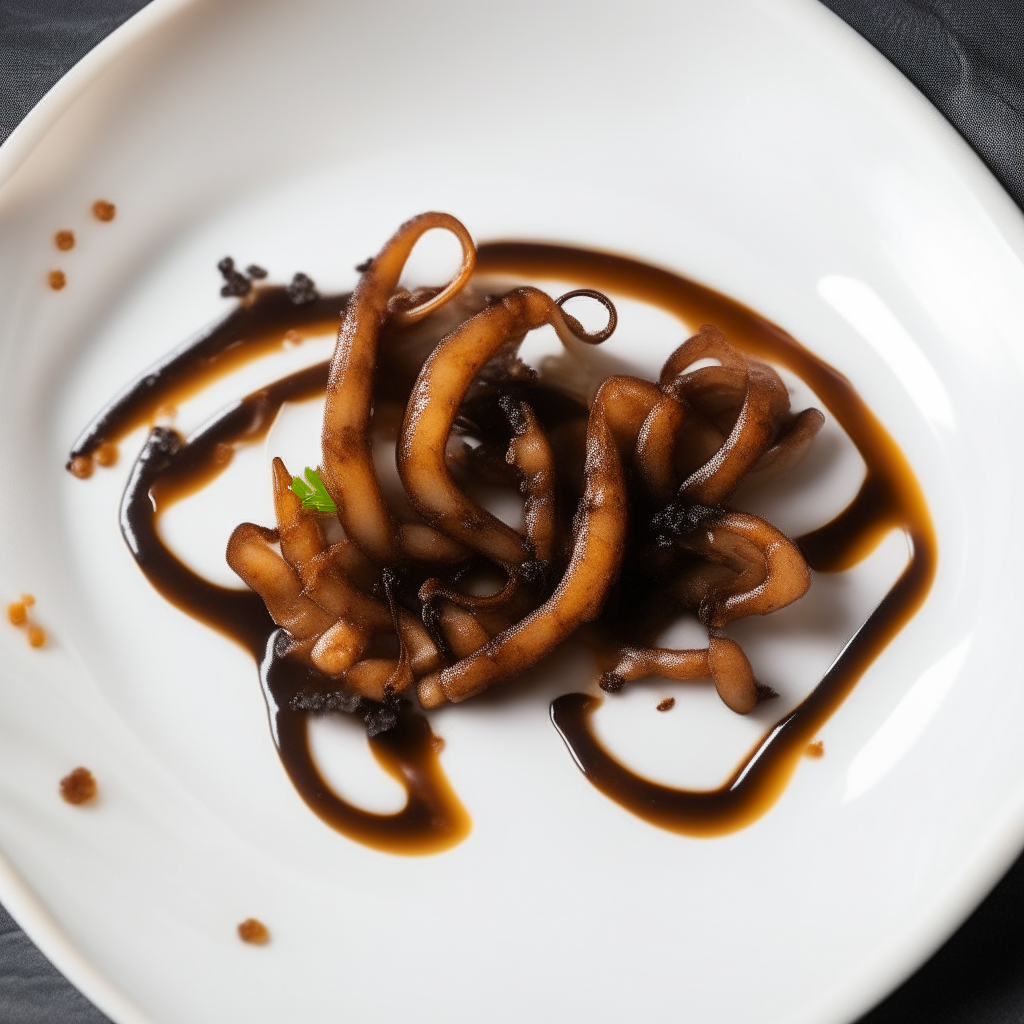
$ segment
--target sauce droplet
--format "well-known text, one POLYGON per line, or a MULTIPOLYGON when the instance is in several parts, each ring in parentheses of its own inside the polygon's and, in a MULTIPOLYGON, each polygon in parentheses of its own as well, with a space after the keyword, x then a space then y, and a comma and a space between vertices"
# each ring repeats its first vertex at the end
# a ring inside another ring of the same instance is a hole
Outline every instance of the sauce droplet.
POLYGON ((24 601, 17 601, 9 604, 8 609, 8 617, 12 625, 19 626, 25 625, 28 617, 26 606, 24 601))
POLYGON ((54 237, 54 243, 59 250, 66 251, 72 249, 75 244, 75 237, 73 232, 69 230, 59 230, 54 237))
POLYGON ((95 462, 101 466, 106 467, 112 466, 117 462, 118 454, 118 449, 116 445, 111 442, 103 442, 96 450, 94 456, 95 462))
POLYGON ((63 271, 59 270, 53 270, 49 272, 48 281, 50 288, 58 291, 64 288, 66 284, 66 277, 63 271))

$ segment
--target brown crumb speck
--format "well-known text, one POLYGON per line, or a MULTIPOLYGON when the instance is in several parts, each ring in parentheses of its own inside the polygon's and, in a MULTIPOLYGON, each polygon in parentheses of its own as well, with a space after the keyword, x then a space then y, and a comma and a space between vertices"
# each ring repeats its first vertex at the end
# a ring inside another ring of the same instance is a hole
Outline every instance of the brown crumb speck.
POLYGON ((824 746, 823 741, 818 740, 808 744, 805 752, 808 757, 815 758, 820 758, 824 756, 824 746))
POLYGON ((72 459, 67 467, 70 473, 78 479, 87 479, 92 475, 93 469, 93 461, 91 456, 81 455, 72 459))
POLYGON ((66 284, 66 277, 63 271, 59 270, 51 270, 48 276, 49 287, 54 290, 60 290, 64 288, 66 284))
POLYGON ((47 637, 44 629, 37 625, 33 624, 28 627, 27 635, 30 646, 34 648, 41 648, 46 642, 47 637))
POLYGON ((74 805, 82 805, 95 799, 98 790, 95 778, 89 770, 83 767, 77 767, 71 773, 60 780, 60 792, 63 799, 67 802, 74 805))
POLYGON ((282 345, 286 348, 292 348, 298 346, 303 340, 301 333, 294 329, 290 329, 282 336, 282 345))
POLYGON ((26 606, 24 601, 16 601, 8 604, 8 617, 11 624, 19 627, 25 625, 28 620, 28 615, 26 606))
POLYGON ((96 450, 94 454, 95 462, 101 466, 106 467, 112 466, 117 462, 118 454, 118 448, 113 442, 103 442, 96 450))
POLYGON ((116 206, 112 203, 106 200, 101 199, 94 202, 92 206, 92 212, 95 218, 103 222, 109 222, 113 220, 116 215, 116 206))
POLYGON ((54 243, 59 250, 66 251, 72 249, 75 244, 75 237, 73 232, 69 230, 59 230, 54 237, 54 243))
POLYGON ((36 601, 33 595, 29 593, 25 593, 21 595, 20 601, 28 608, 35 605, 36 601))
POLYGON ((674 697, 666 697, 657 704, 656 709, 660 712, 665 712, 670 710, 675 706, 676 700, 674 697))
POLYGON ((431 738, 431 742, 432 748, 435 754, 440 754, 445 748, 446 743, 444 738, 435 734, 431 738))
POLYGON ((269 941, 270 937, 269 929, 260 921, 254 918, 248 918, 239 924, 237 928, 238 934, 242 941, 251 944, 263 945, 269 941))

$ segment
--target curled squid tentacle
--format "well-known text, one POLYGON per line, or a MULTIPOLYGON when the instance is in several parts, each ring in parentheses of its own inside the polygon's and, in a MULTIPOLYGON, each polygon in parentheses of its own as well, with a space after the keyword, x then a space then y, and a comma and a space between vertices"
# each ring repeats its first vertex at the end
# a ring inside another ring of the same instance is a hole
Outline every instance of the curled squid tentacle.
POLYGON ((304 593, 301 580, 298 574, 273 547, 279 540, 278 530, 242 522, 232 533, 227 548, 226 559, 233 571, 253 590, 259 594, 275 622, 287 630, 296 640, 303 641, 318 636, 333 624, 333 617, 304 593))
POLYGON ((518 344, 528 332, 549 323, 581 340, 596 344, 608 337, 614 327, 614 315, 602 332, 589 335, 575 319, 561 309, 560 303, 579 293, 570 293, 556 301, 537 288, 525 287, 510 292, 443 339, 425 362, 410 395, 396 453, 398 470, 410 502, 427 523, 465 546, 487 557, 512 574, 515 568, 535 556, 527 539, 467 496, 454 480, 446 463, 446 445, 460 406, 471 383, 491 358, 510 344, 518 344))
POLYGON ((502 401, 513 432, 505 457, 506 463, 517 471, 520 477, 520 492, 524 499, 524 522, 526 538, 534 559, 543 565, 551 563, 557 553, 558 539, 557 498, 556 494, 557 472, 554 453, 546 433, 538 421, 532 408, 525 402, 516 402, 509 398, 502 401))
POLYGON ((457 663, 420 680, 417 694, 424 708, 464 700, 535 664, 584 623, 599 616, 607 594, 618 576, 624 552, 628 511, 624 456, 631 451, 646 412, 638 399, 646 383, 630 377, 610 377, 598 391, 588 417, 584 492, 575 516, 573 550, 564 576, 550 598, 519 622, 497 634, 488 643, 457 663))
POLYGON ((399 325, 414 323, 443 305, 466 285, 475 267, 476 249, 467 231, 457 219, 442 213, 426 213, 404 223, 365 270, 346 307, 330 366, 322 437, 323 457, 321 473, 326 487, 338 509, 338 517, 348 537, 379 564, 398 565, 412 561, 453 562, 465 556, 465 548, 424 524, 397 522, 385 501, 373 462, 370 429, 374 381, 381 327, 389 316, 399 325), (419 238, 433 228, 443 228, 454 234, 462 246, 462 263, 455 277, 444 289, 411 309, 393 311, 388 308, 406 261, 419 238))
POLYGON ((680 433, 687 419, 688 407, 681 401, 670 395, 663 395, 651 409, 640 430, 637 440, 634 458, 640 479, 650 499, 657 505, 665 505, 671 502, 679 485, 674 462, 675 446, 680 433))
POLYGON ((781 419, 789 409, 788 393, 777 373, 766 364, 748 358, 731 346, 719 330, 706 325, 670 355, 662 370, 660 385, 666 393, 676 397, 697 400, 702 393, 706 402, 708 390, 717 390, 721 406, 727 406, 741 385, 743 397, 733 426, 721 447, 708 461, 691 473, 679 488, 679 494, 689 500, 705 504, 716 504, 726 499, 775 439, 781 419), (686 372, 695 362, 707 358, 717 359, 721 365, 686 372))
POLYGON ((811 583, 810 570, 796 545, 784 534, 765 520, 752 514, 732 511, 711 522, 694 541, 694 548, 706 557, 716 560, 730 561, 741 570, 732 585, 711 591, 701 604, 700 617, 711 629, 720 628, 735 619, 752 615, 766 615, 785 607, 805 594, 811 583))
POLYGON ((725 636, 711 635, 707 655, 711 675, 718 694, 729 708, 739 714, 747 714, 755 708, 760 697, 752 666, 739 644, 725 636))
POLYGON ((789 469, 798 464, 807 453, 813 441, 825 422, 824 414, 816 408, 807 408, 800 413, 772 446, 767 449, 751 470, 752 473, 779 473, 789 469))
POLYGON ((677 680, 689 680, 707 678, 711 675, 707 649, 673 649, 658 647, 643 647, 628 645, 620 648, 618 661, 611 670, 603 674, 600 682, 601 688, 609 692, 619 692, 625 683, 651 676, 656 676, 677 680))

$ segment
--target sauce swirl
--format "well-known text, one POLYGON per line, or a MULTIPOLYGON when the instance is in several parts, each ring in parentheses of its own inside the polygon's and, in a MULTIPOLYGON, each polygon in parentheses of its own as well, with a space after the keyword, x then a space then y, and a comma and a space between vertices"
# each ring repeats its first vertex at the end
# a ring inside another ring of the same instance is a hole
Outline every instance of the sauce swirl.
MULTIPOLYGON (((494 242, 478 247, 477 272, 521 279, 558 278, 656 305, 689 325, 716 323, 738 348, 799 375, 830 411, 862 455, 868 470, 857 497, 837 518, 796 540, 809 565, 820 572, 840 572, 860 562, 890 530, 901 529, 909 539, 912 556, 900 577, 804 701, 769 730, 720 788, 708 791, 681 790, 653 783, 618 762, 594 737, 590 717, 603 698, 571 692, 551 702, 551 719, 587 779, 609 798, 657 827, 695 836, 721 835, 745 827, 767 811, 783 790, 808 745, 876 657, 920 607, 933 581, 937 558, 934 530, 920 487, 902 452, 847 380, 776 325, 729 297, 664 269, 621 256, 563 246, 524 242, 494 242)), ((282 404, 323 394, 329 365, 325 362, 295 373, 238 401, 187 441, 164 427, 153 428, 132 470, 120 509, 122 533, 141 571, 166 600, 245 647, 258 665, 273 738, 285 769, 302 798, 325 822, 356 841, 390 853, 423 854, 447 849, 469 834, 470 820, 439 766, 436 741, 425 718, 405 703, 395 709, 396 725, 369 740, 378 762, 407 789, 406 808, 394 815, 371 814, 338 797, 323 780, 311 755, 307 735, 308 715, 327 711, 362 712, 368 703, 332 687, 330 678, 282 656, 283 638, 256 593, 217 586, 196 575, 166 548, 157 531, 158 516, 172 504, 203 487, 228 465, 235 445, 262 439, 282 404)), ((297 307, 282 288, 260 288, 233 312, 135 381, 102 410, 77 440, 68 461, 91 459, 102 444, 114 444, 135 427, 152 420, 158 407, 181 400, 224 373, 275 348, 290 330, 335 327, 348 296, 327 296, 297 307)), ((566 399, 541 387, 536 395, 539 412, 548 404, 555 420, 566 399)))

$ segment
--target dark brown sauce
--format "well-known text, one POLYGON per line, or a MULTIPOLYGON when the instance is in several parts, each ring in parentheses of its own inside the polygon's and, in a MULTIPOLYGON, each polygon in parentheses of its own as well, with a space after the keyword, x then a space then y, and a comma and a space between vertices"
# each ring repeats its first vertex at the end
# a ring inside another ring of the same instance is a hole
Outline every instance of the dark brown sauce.
POLYGON ((68 468, 75 458, 91 458, 103 442, 116 443, 135 428, 153 422, 162 408, 176 405, 237 368, 285 344, 287 333, 292 330, 319 333, 337 329, 348 296, 326 296, 304 305, 296 305, 281 286, 257 289, 251 298, 239 304, 221 320, 183 344, 132 382, 91 421, 76 440, 69 455, 68 468))
MULTIPOLYGON (((936 547, 931 521, 915 476, 894 442, 845 378, 776 326, 730 298, 667 271, 623 257, 553 245, 507 242, 480 246, 478 270, 518 278, 553 277, 645 301, 673 313, 689 325, 716 323, 736 346, 800 375, 837 419, 865 459, 867 474, 858 496, 837 519, 797 541, 812 568, 839 572, 859 562, 891 528, 904 529, 912 544, 911 562, 877 609, 851 639, 815 690, 792 712, 770 730, 720 789, 687 792, 649 782, 614 760, 593 737, 589 717, 602 699, 579 693, 563 695, 551 704, 552 720, 589 781, 633 813, 661 827, 693 835, 717 835, 739 829, 763 814, 779 796, 808 745, 871 663, 921 605, 935 575, 936 547)), ((324 821, 359 842, 392 853, 429 853, 452 847, 468 833, 471 822, 442 773, 427 720, 403 704, 396 727, 370 740, 377 761, 407 789, 408 805, 396 815, 371 814, 341 799, 325 784, 310 754, 307 735, 309 708, 350 712, 361 709, 327 677, 281 656, 281 636, 256 593, 212 585, 182 564, 163 544, 156 529, 159 512, 208 483, 229 464, 234 445, 262 438, 282 403, 322 393, 326 380, 326 362, 285 378, 233 405, 187 441, 165 427, 153 429, 132 471, 121 507, 122 532, 142 571, 163 596, 184 611, 241 643, 257 660, 275 742, 285 768, 303 799, 324 821)), ((326 297, 306 307, 292 304, 283 289, 263 288, 220 322, 125 389, 83 432, 71 454, 90 457, 101 443, 117 441, 135 427, 153 419, 157 408, 199 390, 212 379, 282 343, 288 329, 336 324, 345 296, 326 297)))
POLYGON ((765 814, 782 792, 810 741, 847 696, 867 668, 920 607, 933 581, 938 556, 934 531, 920 486, 900 449, 844 376, 807 350, 782 329, 736 301, 671 272, 620 256, 553 245, 507 242, 481 246, 477 266, 480 272, 531 278, 556 278, 650 303, 675 315, 693 328, 708 322, 722 329, 731 342, 751 354, 792 371, 811 388, 845 430, 867 464, 866 477, 855 500, 834 521, 796 540, 811 567, 822 572, 843 571, 865 558, 890 529, 903 529, 910 540, 911 560, 884 599, 846 645, 816 688, 799 706, 768 731, 722 787, 709 791, 678 790, 646 780, 616 761, 595 739, 589 719, 602 699, 574 692, 554 700, 550 717, 585 775, 599 790, 641 818, 666 829, 691 835, 714 836, 738 830, 765 814))
POLYGON ((439 852, 461 841, 470 830, 470 819, 442 772, 428 722, 403 703, 396 727, 369 739, 374 758, 407 790, 407 805, 397 814, 375 814, 361 809, 335 794, 320 775, 310 752, 308 738, 309 707, 297 706, 296 698, 317 696, 323 704, 351 713, 365 710, 364 703, 336 692, 336 682, 283 655, 284 630, 279 630, 256 593, 214 585, 185 566, 162 542, 156 525, 161 512, 216 477, 229 463, 234 444, 255 442, 265 435, 282 404, 322 395, 326 385, 328 365, 325 361, 284 378, 234 404, 185 442, 174 430, 153 428, 132 470, 121 505, 121 529, 130 551, 153 586, 171 603, 244 646, 258 664, 274 742, 289 777, 308 806, 329 825, 360 843, 391 853, 424 854, 439 852))

